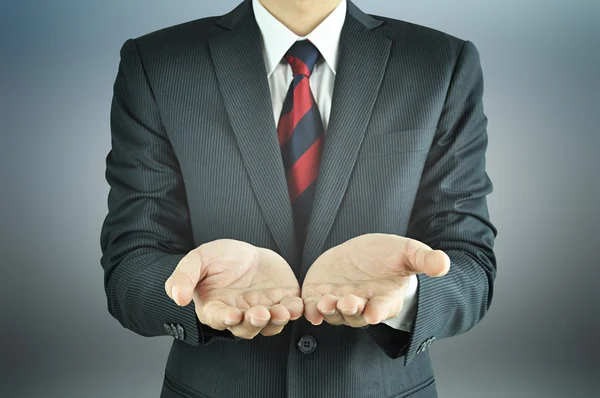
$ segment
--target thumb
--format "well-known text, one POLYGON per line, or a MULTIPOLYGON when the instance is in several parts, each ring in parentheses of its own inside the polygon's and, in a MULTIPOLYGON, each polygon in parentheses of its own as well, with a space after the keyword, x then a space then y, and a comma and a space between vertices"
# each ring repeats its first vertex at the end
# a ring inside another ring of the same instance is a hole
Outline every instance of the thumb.
POLYGON ((165 290, 168 296, 179 306, 186 306, 192 301, 195 288, 200 281, 204 278, 206 271, 203 266, 201 255, 197 251, 193 250, 184 257, 179 263, 171 275, 165 283, 165 290))
POLYGON ((410 266, 415 274, 423 273, 431 277, 438 277, 446 275, 450 268, 450 260, 447 254, 441 250, 434 250, 428 247, 421 247, 414 252, 414 255, 409 257, 410 266))

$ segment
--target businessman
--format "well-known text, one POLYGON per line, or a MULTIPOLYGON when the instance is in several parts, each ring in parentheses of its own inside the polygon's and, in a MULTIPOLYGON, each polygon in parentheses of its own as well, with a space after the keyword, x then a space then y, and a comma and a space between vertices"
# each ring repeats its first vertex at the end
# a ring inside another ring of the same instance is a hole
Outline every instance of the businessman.
POLYGON ((486 172, 487 120, 482 106, 483 80, 478 51, 471 42, 403 21, 366 14, 349 0, 245 0, 229 13, 169 27, 123 42, 110 115, 112 147, 106 159, 106 178, 110 186, 107 215, 101 230, 102 259, 109 312, 125 327, 143 336, 172 336, 173 342, 166 366, 161 397, 437 397, 435 378, 428 350, 432 342, 466 332, 480 321, 490 307, 497 264, 492 246, 497 232, 489 217, 486 199, 493 186, 486 172))

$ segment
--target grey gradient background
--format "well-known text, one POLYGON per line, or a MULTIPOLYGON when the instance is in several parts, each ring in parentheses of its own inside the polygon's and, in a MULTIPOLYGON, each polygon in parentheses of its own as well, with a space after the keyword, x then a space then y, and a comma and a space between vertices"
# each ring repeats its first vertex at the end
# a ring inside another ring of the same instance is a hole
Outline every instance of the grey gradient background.
MULTIPOLYGON (((431 348, 440 397, 593 397, 600 393, 598 267, 600 182, 598 152, 600 148, 600 0, 448 1, 355 0, 364 11, 423 24, 471 41, 479 48, 485 81, 484 105, 489 121, 488 172, 496 188, 488 200, 491 218, 500 231, 495 244, 499 265, 494 302, 485 320, 467 334, 435 343, 431 348)), ((144 338, 122 328, 107 312, 100 262, 99 230, 106 212, 107 185, 104 179, 104 160, 110 146, 109 111, 120 46, 128 38, 188 20, 225 13, 237 4, 237 0, 205 1, 178 0, 37 1, 23 0, 0 4, 0 258, 2 269, 0 333, 0 395, 9 397, 158 397, 171 337, 144 338)))

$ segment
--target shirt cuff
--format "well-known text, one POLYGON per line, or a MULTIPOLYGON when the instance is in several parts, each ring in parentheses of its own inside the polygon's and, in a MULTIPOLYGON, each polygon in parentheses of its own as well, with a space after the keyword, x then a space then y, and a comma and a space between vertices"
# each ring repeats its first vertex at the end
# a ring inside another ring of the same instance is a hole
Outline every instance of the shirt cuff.
POLYGON ((418 279, 416 275, 411 275, 409 279, 409 284, 405 293, 403 306, 400 314, 396 317, 387 319, 381 323, 383 323, 393 328, 404 331, 409 332, 412 330, 412 324, 415 316, 417 296, 416 294, 418 286, 418 279))

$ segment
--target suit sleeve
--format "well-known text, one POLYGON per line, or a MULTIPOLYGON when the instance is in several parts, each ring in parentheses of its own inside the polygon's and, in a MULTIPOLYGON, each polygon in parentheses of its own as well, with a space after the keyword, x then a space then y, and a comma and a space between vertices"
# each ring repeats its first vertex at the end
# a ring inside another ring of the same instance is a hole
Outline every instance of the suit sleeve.
POLYGON ((134 39, 129 39, 123 45, 120 52, 121 59, 114 85, 110 119, 111 133, 111 149, 106 158, 106 179, 110 187, 108 198, 108 212, 101 229, 101 264, 104 270, 104 283, 109 313, 125 327, 142 336, 170 335, 168 325, 178 325, 180 333, 171 334, 191 345, 203 344, 222 333, 199 323, 192 303, 185 307, 178 307, 166 294, 164 284, 179 262, 194 246, 186 195, 178 162, 166 134, 134 39))
POLYGON ((405 355, 405 366, 435 339, 448 338, 468 331, 481 321, 491 304, 496 270, 496 261, 493 246, 497 231, 489 218, 486 196, 494 189, 485 169, 485 154, 487 147, 487 118, 484 114, 482 101, 483 89, 483 79, 478 50, 471 42, 465 41, 458 56, 436 132, 422 175, 407 232, 407 236, 425 243, 434 249, 443 250, 451 259, 451 266, 447 276, 432 278, 422 274, 418 276, 417 307, 414 321, 410 333, 396 331, 384 325, 380 325, 369 332, 382 347, 388 356, 395 358, 405 355))

